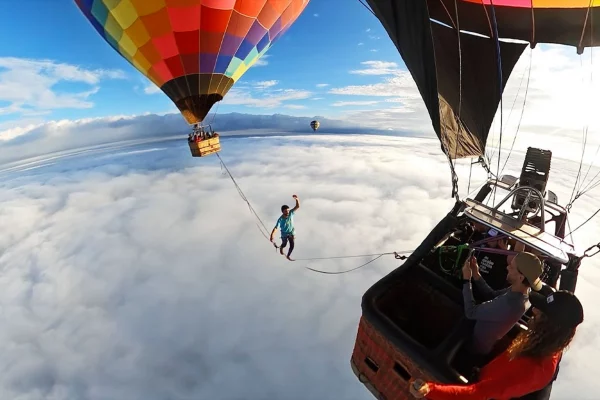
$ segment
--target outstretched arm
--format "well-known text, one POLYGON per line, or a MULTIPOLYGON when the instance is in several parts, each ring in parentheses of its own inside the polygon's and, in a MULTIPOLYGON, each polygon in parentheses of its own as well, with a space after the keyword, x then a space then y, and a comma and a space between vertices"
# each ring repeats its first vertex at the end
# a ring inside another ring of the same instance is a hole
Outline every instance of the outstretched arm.
POLYGON ((290 211, 295 212, 298 208, 299 210, 300 205, 299 200, 297 196, 298 195, 293 195, 294 200, 295 198, 296 203, 295 207, 290 211))

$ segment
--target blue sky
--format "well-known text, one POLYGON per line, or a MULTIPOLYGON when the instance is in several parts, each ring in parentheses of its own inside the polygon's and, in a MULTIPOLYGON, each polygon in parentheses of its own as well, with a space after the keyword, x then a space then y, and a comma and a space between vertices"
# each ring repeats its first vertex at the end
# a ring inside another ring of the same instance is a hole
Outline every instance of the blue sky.
MULTIPOLYGON (((395 47, 380 23, 358 0, 312 0, 297 21, 260 61, 247 71, 220 103, 214 106, 206 120, 210 124, 216 110, 215 128, 219 130, 218 115, 235 111, 250 114, 284 114, 306 118, 306 127, 315 116, 328 118, 365 131, 380 131, 434 137, 430 119, 414 82, 395 47)), ((72 0, 25 0, 2 2, 3 12, 0 17, 0 141, 9 141, 20 135, 33 140, 42 133, 35 130, 45 124, 45 136, 54 140, 65 133, 51 133, 61 127, 51 122, 69 120, 74 123, 67 129, 76 134, 79 120, 93 118, 112 118, 116 116, 138 116, 149 113, 180 115, 170 99, 108 45, 83 16, 72 0)), ((600 60, 591 63, 591 56, 600 54, 587 49, 580 58, 573 47, 540 45, 533 51, 527 48, 511 75, 504 94, 503 147, 511 147, 514 135, 518 132, 517 146, 525 148, 542 140, 548 143, 554 141, 569 153, 580 153, 583 126, 587 123, 592 131, 600 125, 600 115, 593 108, 600 84, 597 76, 600 60), (521 107, 526 100, 526 111, 521 107)), ((500 128, 498 111, 488 139, 488 147, 498 145, 500 128)), ((318 132, 327 133, 327 123, 318 132)), ((600 136, 591 133, 592 142, 600 136)))
MULTIPOLYGON (((334 94, 332 90, 342 91, 350 85, 371 85, 383 81, 381 70, 375 75, 363 72, 367 67, 403 67, 401 58, 378 21, 358 1, 340 0, 318 1, 313 0, 293 26, 270 50, 260 64, 252 67, 236 84, 217 110, 220 114, 233 111, 252 113, 281 113, 306 116, 323 115, 334 117, 346 110, 372 109, 381 97, 352 94, 334 94), (271 103, 264 107, 255 99, 270 98, 271 103), (394 62, 399 65, 381 63, 361 64, 370 61, 394 62), (349 72, 363 69, 362 75, 349 72)), ((33 66, 35 72, 52 75, 40 87, 50 89, 56 96, 85 92, 73 101, 50 101, 29 108, 28 112, 9 112, 5 109, 16 101, 0 93, 0 122, 5 126, 22 119, 73 119, 121 114, 161 113, 175 110, 170 100, 161 92, 148 94, 145 90, 154 85, 112 49, 96 32, 78 10, 73 1, 19 1, 3 3, 3 12, 0 16, 0 37, 4 38, 17 36, 19 40, 0 40, 0 70, 0 74, 12 71, 18 74, 32 65, 16 64, 14 59, 41 60, 77 67, 99 77, 94 83, 63 79, 72 71, 49 73, 49 66, 33 66), (113 71, 107 76, 98 70, 113 71)), ((389 75, 391 71, 384 71, 382 75, 389 75)))

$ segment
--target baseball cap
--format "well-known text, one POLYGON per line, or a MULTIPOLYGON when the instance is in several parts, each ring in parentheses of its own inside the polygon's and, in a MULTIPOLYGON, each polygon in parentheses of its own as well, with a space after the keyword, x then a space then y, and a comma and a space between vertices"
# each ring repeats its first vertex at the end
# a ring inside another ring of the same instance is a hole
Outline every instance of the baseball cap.
POLYGON ((531 286, 533 290, 538 291, 542 288, 542 282, 539 277, 543 274, 543 269, 542 264, 539 258, 533 254, 528 252, 520 252, 515 255, 514 261, 517 268, 520 273, 526 277, 531 286))
POLYGON ((554 321, 561 326, 570 327, 575 327, 583 322, 584 316, 582 304, 573 293, 565 290, 561 290, 545 295, 534 292, 530 293, 529 298, 531 305, 546 314, 549 319, 554 321))

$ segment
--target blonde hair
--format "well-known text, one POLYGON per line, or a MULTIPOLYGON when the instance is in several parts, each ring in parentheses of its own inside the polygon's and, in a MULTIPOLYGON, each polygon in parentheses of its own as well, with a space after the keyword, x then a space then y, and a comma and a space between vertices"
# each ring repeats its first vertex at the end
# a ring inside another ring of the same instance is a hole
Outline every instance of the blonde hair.
POLYGON ((568 347, 572 340, 577 329, 573 327, 564 327, 550 320, 545 314, 541 313, 533 317, 531 325, 528 330, 520 333, 512 342, 508 348, 508 354, 510 359, 521 357, 528 357, 536 359, 541 359, 557 353, 568 347))

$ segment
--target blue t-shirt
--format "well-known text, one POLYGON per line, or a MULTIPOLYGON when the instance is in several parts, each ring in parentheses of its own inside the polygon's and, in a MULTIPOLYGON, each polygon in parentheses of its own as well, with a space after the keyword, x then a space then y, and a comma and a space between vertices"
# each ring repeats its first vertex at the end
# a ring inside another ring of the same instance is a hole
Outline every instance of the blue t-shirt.
POLYGON ((282 238, 291 235, 295 235, 295 230, 293 224, 293 216, 295 211, 290 210, 287 219, 282 215, 279 217, 275 225, 275 228, 279 228, 282 238))

